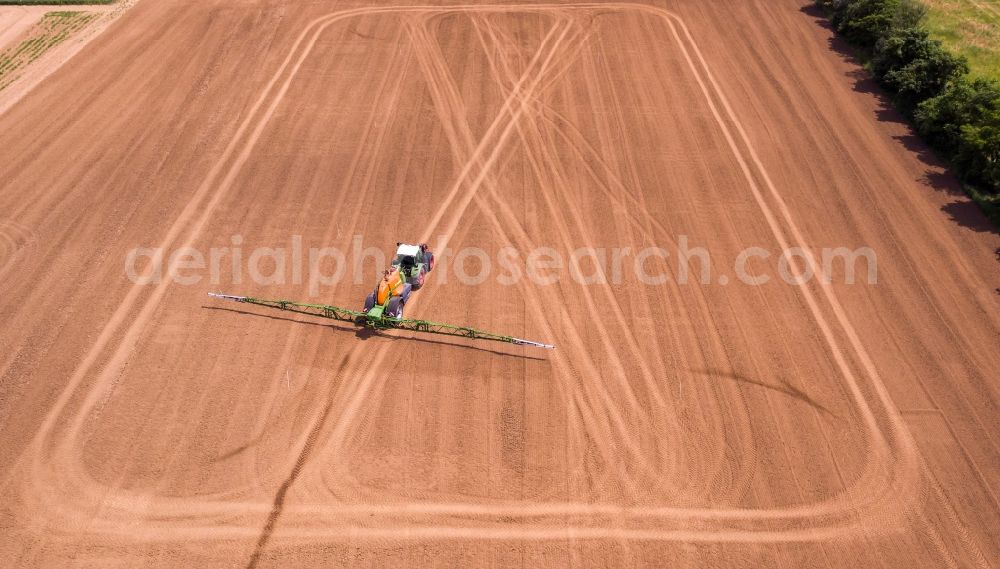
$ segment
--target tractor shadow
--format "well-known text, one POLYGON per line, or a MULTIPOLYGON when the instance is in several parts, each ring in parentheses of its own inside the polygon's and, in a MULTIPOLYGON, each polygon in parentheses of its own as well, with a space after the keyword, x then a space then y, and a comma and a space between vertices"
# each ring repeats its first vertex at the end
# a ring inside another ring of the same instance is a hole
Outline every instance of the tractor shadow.
MULTIPOLYGON (((497 356, 536 361, 549 361, 545 358, 507 352, 486 348, 433 339, 414 336, 401 336, 391 335, 371 328, 316 322, 225 307, 203 305, 202 308, 210 310, 227 312, 236 314, 292 323, 320 327, 343 333, 350 333, 360 340, 365 341, 375 338, 385 341, 394 342, 411 342, 429 345, 437 345, 483 353, 497 356)), ((311 316, 316 316, 310 313, 288 309, 284 311, 311 316)))
POLYGON ((778 379, 776 383, 769 383, 762 380, 754 379, 738 373, 715 369, 691 369, 690 372, 702 376, 715 378, 719 377, 729 379, 741 384, 759 387, 784 395, 801 402, 833 419, 842 420, 827 407, 784 379, 778 379))

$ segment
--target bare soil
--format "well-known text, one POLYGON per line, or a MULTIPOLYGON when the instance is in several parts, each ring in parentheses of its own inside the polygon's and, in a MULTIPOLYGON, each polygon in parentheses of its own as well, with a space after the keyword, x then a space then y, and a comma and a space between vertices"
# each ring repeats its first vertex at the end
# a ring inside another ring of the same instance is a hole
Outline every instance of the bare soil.
POLYGON ((139 3, 0 117, 0 529, 0 567, 304 567, 308 566, 991 567, 1000 552, 1000 288, 999 237, 883 101, 802 0, 449 6, 177 0, 139 3), (208 291, 358 306, 376 278, 373 262, 311 299, 305 284, 262 285, 251 282, 134 284, 125 275, 125 258, 135 247, 231 247, 238 234, 243 251, 284 245, 301 235, 305 246, 351 248, 355 237, 389 252, 397 241, 428 241, 437 251, 599 247, 703 246, 720 265, 710 283, 646 285, 629 272, 615 285, 463 283, 441 267, 407 307, 407 316, 475 326, 557 344, 555 352, 391 332, 372 336, 330 321, 208 300, 208 291), (719 283, 741 251, 754 245, 768 250, 871 247, 878 255, 878 283, 719 283))

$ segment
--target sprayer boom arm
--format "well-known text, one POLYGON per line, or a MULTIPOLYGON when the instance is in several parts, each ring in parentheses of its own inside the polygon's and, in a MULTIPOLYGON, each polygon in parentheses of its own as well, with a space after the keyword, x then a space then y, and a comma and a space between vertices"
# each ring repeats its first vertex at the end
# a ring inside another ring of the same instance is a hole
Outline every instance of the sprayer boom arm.
POLYGON ((424 333, 471 338, 546 349, 555 349, 553 345, 493 333, 466 327, 443 324, 421 320, 399 319, 384 317, 372 317, 365 313, 328 305, 309 304, 285 300, 268 300, 214 293, 208 293, 211 297, 326 318, 340 321, 357 323, 377 329, 398 329, 424 333))

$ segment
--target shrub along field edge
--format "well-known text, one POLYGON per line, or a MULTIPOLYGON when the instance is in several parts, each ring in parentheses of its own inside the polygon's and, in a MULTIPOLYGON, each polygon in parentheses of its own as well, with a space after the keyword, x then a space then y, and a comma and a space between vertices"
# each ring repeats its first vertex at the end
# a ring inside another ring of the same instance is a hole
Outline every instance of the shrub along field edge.
POLYGON ((923 24, 928 9, 916 0, 815 0, 827 13, 835 31, 861 50, 869 60, 868 67, 878 82, 889 94, 898 110, 911 120, 916 130, 933 149, 949 162, 962 181, 969 195, 995 224, 1000 228, 1000 83, 992 79, 971 77, 966 59, 947 50, 940 41, 932 39, 923 24))

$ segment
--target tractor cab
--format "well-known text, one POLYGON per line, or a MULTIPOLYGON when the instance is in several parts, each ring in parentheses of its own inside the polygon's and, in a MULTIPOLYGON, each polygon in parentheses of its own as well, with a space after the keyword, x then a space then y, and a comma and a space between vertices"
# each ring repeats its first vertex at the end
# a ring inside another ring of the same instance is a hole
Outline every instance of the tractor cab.
POLYGON ((423 286, 427 274, 433 269, 434 261, 433 253, 428 248, 427 244, 414 245, 402 243, 398 243, 395 257, 392 263, 392 268, 399 270, 404 280, 416 290, 423 286))
POLYGON ((410 245, 401 245, 397 250, 396 258, 393 264, 398 265, 403 269, 411 269, 417 265, 417 256, 421 253, 418 247, 410 245))

